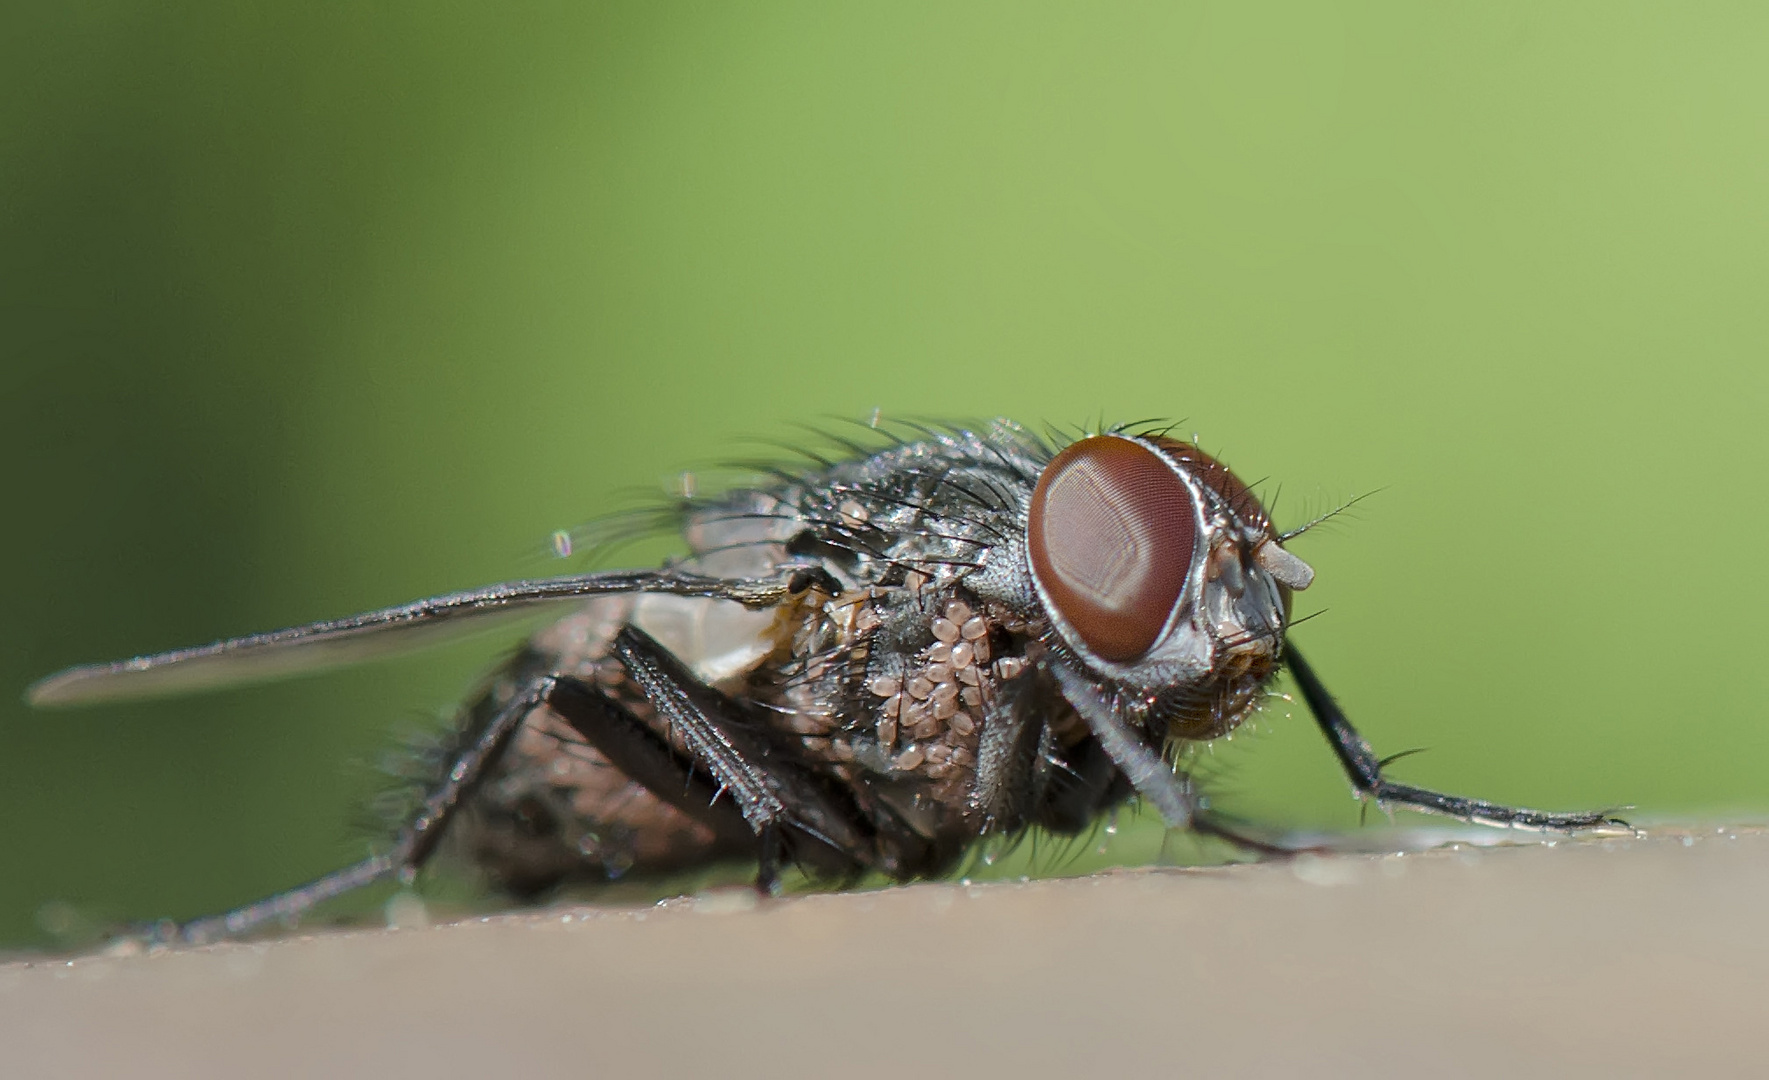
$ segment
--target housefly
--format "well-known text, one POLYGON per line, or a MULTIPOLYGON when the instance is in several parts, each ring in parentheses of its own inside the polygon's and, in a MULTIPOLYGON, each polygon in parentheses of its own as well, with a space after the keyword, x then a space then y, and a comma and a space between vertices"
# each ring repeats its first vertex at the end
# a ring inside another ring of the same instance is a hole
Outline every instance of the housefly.
POLYGON ((1283 850, 1208 808, 1184 768, 1186 745, 1228 734, 1262 703, 1268 685, 1285 666, 1357 792, 1368 799, 1498 825, 1573 832, 1612 822, 1602 813, 1543 813, 1394 783, 1288 637, 1292 596, 1314 577, 1250 488, 1214 457, 1158 428, 1118 427, 1079 437, 1039 436, 1005 420, 977 429, 907 426, 842 442, 843 452, 710 496, 683 495, 644 523, 680 531, 689 554, 658 569, 594 572, 499 584, 358 615, 56 674, 30 688, 32 703, 56 707, 236 685, 396 651, 502 616, 559 614, 484 682, 434 752, 385 848, 362 862, 266 899, 181 928, 192 941, 244 933, 371 882, 410 878, 443 850, 468 860, 496 887, 525 898, 566 883, 664 875, 732 858, 754 861, 758 889, 773 891, 786 864, 824 881, 925 878, 950 871, 978 841, 1035 828, 1072 835, 1136 797, 1167 823, 1266 854, 1283 850))

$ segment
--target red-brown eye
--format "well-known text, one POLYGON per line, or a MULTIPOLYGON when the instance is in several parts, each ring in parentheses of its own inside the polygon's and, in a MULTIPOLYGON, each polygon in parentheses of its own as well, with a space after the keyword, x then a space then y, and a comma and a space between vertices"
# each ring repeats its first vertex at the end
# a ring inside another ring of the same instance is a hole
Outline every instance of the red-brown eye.
POLYGON ((1194 501, 1188 488, 1166 461, 1149 448, 1123 437, 1097 436, 1078 441, 1057 455, 1043 471, 1032 498, 1027 526, 1031 569, 1056 609, 1095 654, 1114 663, 1134 660, 1154 645, 1180 596, 1193 559, 1196 530, 1194 501))

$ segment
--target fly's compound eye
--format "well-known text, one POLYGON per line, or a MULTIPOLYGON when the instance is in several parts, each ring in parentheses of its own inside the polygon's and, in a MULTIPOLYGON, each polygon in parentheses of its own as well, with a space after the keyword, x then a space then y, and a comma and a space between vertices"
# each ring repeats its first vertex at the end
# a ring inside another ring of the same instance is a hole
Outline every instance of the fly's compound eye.
POLYGON ((1079 441, 1059 453, 1043 471, 1031 500, 1028 523, 1029 558, 1033 574, 1058 613, 1097 656, 1112 662, 1132 661, 1154 646, 1180 597, 1193 560, 1197 530, 1195 501, 1188 487, 1159 454, 1137 442, 1114 436, 1096 436, 1079 441))

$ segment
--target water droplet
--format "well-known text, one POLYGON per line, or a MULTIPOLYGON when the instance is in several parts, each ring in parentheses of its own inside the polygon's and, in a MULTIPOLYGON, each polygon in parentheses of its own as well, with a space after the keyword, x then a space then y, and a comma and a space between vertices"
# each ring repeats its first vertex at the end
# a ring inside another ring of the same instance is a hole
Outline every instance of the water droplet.
POLYGON ((563 529, 553 532, 551 540, 553 551, 556 557, 563 559, 569 557, 573 551, 573 543, 570 534, 563 529))
POLYGON ((80 921, 78 913, 74 906, 64 901, 52 900, 41 905, 36 912, 36 920, 40 929, 54 937, 63 937, 71 934, 80 921))
POLYGON ((421 928, 429 925, 428 911, 424 901, 414 893, 402 892, 389 899, 385 904, 383 913, 386 924, 389 928, 398 929, 421 928))

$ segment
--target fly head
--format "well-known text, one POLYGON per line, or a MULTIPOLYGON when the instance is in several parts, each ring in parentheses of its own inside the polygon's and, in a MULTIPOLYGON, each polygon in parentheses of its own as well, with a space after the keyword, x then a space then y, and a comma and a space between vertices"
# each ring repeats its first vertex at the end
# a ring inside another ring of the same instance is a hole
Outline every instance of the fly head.
POLYGON ((1153 737, 1208 738, 1228 732, 1257 706, 1260 690, 1280 665, 1292 591, 1307 587, 1313 576, 1307 564, 1281 547, 1266 512, 1250 489, 1220 462, 1188 443, 1167 438, 1111 433, 1080 439, 1057 454, 1042 471, 1028 506, 1026 558, 1033 587, 1055 636, 1054 659, 1099 685, 1153 737))

